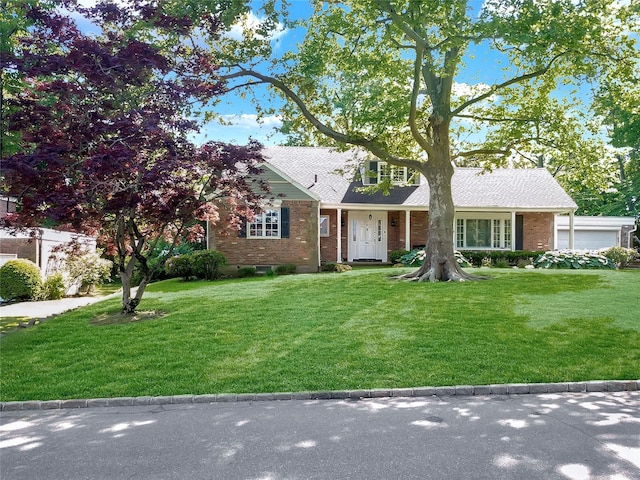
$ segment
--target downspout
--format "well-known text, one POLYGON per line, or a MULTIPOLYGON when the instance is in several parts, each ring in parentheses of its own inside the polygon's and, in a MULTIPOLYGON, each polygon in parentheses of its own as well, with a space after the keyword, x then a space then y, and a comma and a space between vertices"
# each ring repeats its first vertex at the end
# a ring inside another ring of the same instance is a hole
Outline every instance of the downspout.
POLYGON ((633 229, 631 229, 628 233, 627 249, 628 248, 633 248, 633 239, 632 234, 637 231, 637 223, 634 223, 633 229))

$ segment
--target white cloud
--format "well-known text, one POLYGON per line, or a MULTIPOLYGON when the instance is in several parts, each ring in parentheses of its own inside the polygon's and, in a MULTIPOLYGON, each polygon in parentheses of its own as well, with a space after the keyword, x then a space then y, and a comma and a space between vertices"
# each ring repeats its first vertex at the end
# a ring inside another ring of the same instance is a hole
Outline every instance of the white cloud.
MULTIPOLYGON (((264 18, 261 19, 252 12, 249 12, 244 16, 240 22, 233 25, 227 35, 229 37, 235 40, 241 41, 245 37, 245 32, 252 31, 257 31, 265 20, 264 18)), ((289 32, 282 24, 278 24, 275 29, 270 35, 269 40, 278 40, 289 32)), ((257 38, 264 39, 264 37, 260 35, 256 35, 257 38)))
POLYGON ((282 124, 282 119, 279 115, 275 115, 260 117, 255 114, 243 114, 239 115, 235 114, 221 115, 221 123, 226 126, 232 126, 237 128, 250 129, 256 129, 280 127, 282 124))
POLYGON ((471 98, 476 97, 485 93, 490 90, 491 86, 485 83, 479 83, 471 85, 472 84, 454 82, 453 87, 453 96, 460 98, 471 98))

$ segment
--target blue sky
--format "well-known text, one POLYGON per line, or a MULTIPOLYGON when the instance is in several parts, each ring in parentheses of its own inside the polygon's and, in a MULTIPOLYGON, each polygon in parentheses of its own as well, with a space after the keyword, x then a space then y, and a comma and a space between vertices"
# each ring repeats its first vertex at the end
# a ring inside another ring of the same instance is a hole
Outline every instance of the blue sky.
MULTIPOLYGON (((266 98, 265 89, 258 90, 257 95, 264 97, 269 106, 276 109, 276 113, 272 115, 267 115, 262 119, 262 123, 258 122, 255 108, 249 100, 237 94, 226 94, 216 109, 227 124, 212 121, 204 126, 199 134, 194 136, 194 140, 198 143, 214 140, 241 144, 245 144, 250 137, 266 145, 280 144, 285 138, 274 129, 281 125, 277 109, 282 103, 281 99, 266 98)), ((466 67, 456 80, 464 85, 491 84, 497 80, 496 76, 501 70, 495 65, 501 54, 489 50, 482 46, 471 45, 467 50, 466 67), (471 60, 470 55, 476 58, 471 60)), ((304 27, 284 31, 273 40, 275 54, 279 55, 288 50, 293 49, 304 38, 304 27)), ((310 0, 290 0, 289 14, 291 19, 308 19, 313 11, 310 0)), ((470 0, 469 3, 473 9, 479 11, 485 0, 470 0)), ((253 11, 258 12, 262 0, 253 0, 252 5, 253 11)), ((81 0, 85 4, 94 3, 96 0, 81 0)), ((586 92, 591 86, 585 85, 582 93, 586 92)), ((86 22, 81 27, 87 27, 86 22)), ((618 0, 624 2, 629 0, 618 0)))

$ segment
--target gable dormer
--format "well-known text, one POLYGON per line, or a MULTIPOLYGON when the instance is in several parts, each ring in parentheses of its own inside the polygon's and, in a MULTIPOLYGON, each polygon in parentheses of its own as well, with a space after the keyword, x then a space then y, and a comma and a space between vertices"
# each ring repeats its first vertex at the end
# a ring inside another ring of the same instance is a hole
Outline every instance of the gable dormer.
POLYGON ((384 161, 376 160, 366 160, 361 172, 363 185, 374 185, 389 181, 392 185, 402 186, 415 185, 420 185, 420 175, 416 170, 406 167, 402 167, 390 164, 384 161))

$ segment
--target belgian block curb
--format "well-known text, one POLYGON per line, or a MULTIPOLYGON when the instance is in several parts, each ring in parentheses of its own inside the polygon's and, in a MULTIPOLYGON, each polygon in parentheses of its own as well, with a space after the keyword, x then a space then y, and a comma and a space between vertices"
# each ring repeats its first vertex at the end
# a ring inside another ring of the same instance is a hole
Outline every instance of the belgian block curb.
POLYGON ((110 398, 1 402, 0 411, 47 410, 110 407, 213 403, 302 400, 324 400, 335 399, 352 400, 393 397, 432 397, 540 394, 550 393, 611 392, 640 391, 640 380, 614 380, 612 381, 599 381, 521 384, 504 384, 496 385, 424 387, 410 388, 332 391, 263 393, 249 394, 225 394, 125 397, 110 398))

